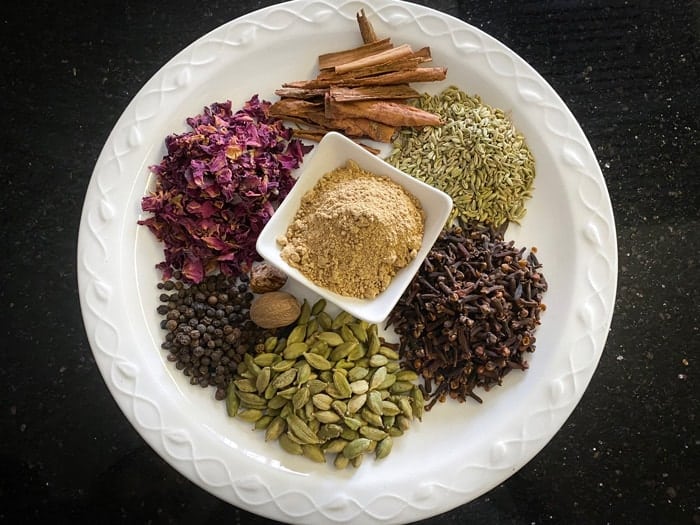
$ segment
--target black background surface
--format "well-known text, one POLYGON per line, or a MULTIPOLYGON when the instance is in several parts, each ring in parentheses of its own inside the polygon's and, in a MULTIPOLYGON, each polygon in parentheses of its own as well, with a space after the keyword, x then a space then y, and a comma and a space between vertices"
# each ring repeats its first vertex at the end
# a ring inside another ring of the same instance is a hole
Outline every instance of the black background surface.
MULTIPOLYGON (((699 295, 700 201, 698 130, 698 42, 700 35, 699 2, 453 1, 420 2, 458 17, 494 36, 524 58, 555 88, 581 124, 599 160, 614 207, 619 247, 618 302, 601 362, 581 402, 557 435, 529 464, 498 487, 474 501, 422 523, 690 523, 700 524, 698 389, 700 321, 699 295)), ((82 324, 76 279, 76 248, 82 201, 97 157, 114 123, 141 86, 169 59, 194 40, 235 17, 274 3, 269 1, 187 2, 80 1, 56 3, 39 0, 6 6, 0 17, 0 159, 0 247, 0 328, 3 358, 0 370, 0 522, 44 523, 92 520, 108 523, 269 523, 265 519, 223 503, 185 479, 153 452, 126 420, 111 397, 93 359, 82 324)))

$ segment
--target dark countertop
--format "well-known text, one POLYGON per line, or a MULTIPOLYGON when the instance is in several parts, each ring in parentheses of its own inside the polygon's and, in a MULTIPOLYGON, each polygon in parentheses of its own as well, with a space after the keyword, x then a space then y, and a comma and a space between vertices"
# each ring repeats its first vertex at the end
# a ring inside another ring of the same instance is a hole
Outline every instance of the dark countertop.
MULTIPOLYGON (((700 29, 700 4, 691 1, 649 2, 533 1, 438 1, 424 2, 483 29, 522 56, 555 88, 581 124, 599 160, 614 207, 619 245, 618 297, 611 329, 598 369, 579 405, 555 437, 535 458, 503 484, 474 501, 423 523, 659 523, 700 524, 700 448, 697 371, 700 364, 700 272, 698 266, 700 215, 698 68, 700 29)), ((113 1, 55 3, 38 0, 4 9, 1 18, 2 190, 0 194, 0 238, 6 253, 1 263, 0 300, 3 360, 1 367, 0 522, 43 523, 93 519, 109 523, 268 523, 265 519, 227 505, 186 480, 149 448, 125 418, 110 395, 92 357, 82 323, 76 280, 76 247, 82 201, 98 155, 112 127, 135 93, 165 62, 192 41, 228 20, 275 2, 259 1, 154 4, 113 1)))

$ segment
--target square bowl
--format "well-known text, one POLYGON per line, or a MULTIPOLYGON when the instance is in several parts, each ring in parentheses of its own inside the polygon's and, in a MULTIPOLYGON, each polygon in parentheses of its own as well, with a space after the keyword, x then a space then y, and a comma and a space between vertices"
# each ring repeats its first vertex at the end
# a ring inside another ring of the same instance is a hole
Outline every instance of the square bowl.
POLYGON ((447 194, 402 172, 339 133, 330 131, 319 143, 312 157, 303 168, 293 188, 260 233, 256 245, 257 252, 269 263, 286 273, 289 277, 357 318, 373 323, 379 323, 386 319, 415 275, 444 226, 452 208, 452 200, 447 194), (422 243, 416 257, 395 274, 387 288, 370 300, 341 295, 314 283, 300 271, 289 264, 281 257, 281 246, 276 242, 279 236, 285 234, 300 206, 302 197, 326 174, 337 168, 344 166, 348 160, 354 161, 359 167, 376 175, 385 176, 401 186, 420 202, 424 213, 424 233, 422 243))

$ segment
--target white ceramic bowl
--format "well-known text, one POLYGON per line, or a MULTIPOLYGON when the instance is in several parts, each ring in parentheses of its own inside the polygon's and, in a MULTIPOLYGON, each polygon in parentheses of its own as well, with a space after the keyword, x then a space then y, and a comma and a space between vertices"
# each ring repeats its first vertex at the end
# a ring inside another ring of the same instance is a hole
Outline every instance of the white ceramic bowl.
POLYGON ((256 246, 258 253, 271 264, 283 271, 291 278, 356 317, 374 323, 379 323, 385 320, 416 273, 446 222, 452 207, 452 200, 447 194, 410 176, 395 168, 339 133, 330 132, 320 141, 309 161, 302 166, 297 182, 260 234, 256 246), (399 270, 385 290, 372 299, 361 299, 340 295, 315 284, 297 269, 289 265, 281 256, 281 248, 275 239, 284 234, 299 208, 301 199, 319 180, 323 175, 346 164, 347 160, 353 160, 363 169, 377 175, 386 176, 403 187, 420 201, 425 217, 423 242, 416 257, 405 267, 399 270))

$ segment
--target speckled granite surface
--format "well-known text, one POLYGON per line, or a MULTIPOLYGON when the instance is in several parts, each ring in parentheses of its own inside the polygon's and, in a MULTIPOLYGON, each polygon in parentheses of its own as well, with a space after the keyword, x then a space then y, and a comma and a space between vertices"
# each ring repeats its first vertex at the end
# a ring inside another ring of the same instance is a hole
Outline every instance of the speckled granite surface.
MULTIPOLYGON (((588 390, 571 417, 541 453, 506 482, 476 500, 423 523, 661 523, 700 524, 700 436, 698 432, 698 368, 700 364, 699 238, 700 216, 698 69, 700 30, 700 7, 697 2, 639 3, 574 1, 512 2, 420 1, 464 20, 496 37, 530 63, 557 91, 578 119, 600 161, 614 208, 619 242, 619 274, 617 304, 605 351, 588 390)), ((143 83, 184 46, 226 21, 273 2, 263 1, 149 4, 145 2, 75 2, 59 6, 41 0, 4 9, 0 19, 2 137, 0 211, 0 236, 5 252, 0 269, 0 305, 2 362, 0 394, 0 522, 42 523, 92 519, 110 523, 269 523, 264 519, 225 504, 183 478, 148 447, 116 407, 94 363, 83 328, 78 299, 75 255, 82 200, 98 154, 117 118, 143 83)))

